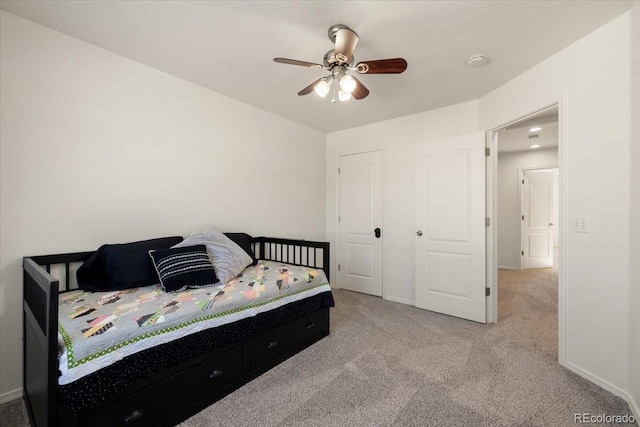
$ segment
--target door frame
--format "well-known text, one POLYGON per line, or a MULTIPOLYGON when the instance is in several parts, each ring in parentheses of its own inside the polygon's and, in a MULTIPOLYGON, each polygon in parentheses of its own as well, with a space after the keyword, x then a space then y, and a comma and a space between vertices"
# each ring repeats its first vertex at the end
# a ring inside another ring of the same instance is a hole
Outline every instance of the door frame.
POLYGON ((568 95, 566 91, 559 99, 531 110, 530 113, 516 118, 499 126, 486 131, 486 144, 491 153, 487 158, 486 173, 487 196, 486 207, 490 224, 487 228, 487 285, 491 293, 487 301, 487 323, 498 323, 498 292, 497 279, 498 275, 497 238, 498 209, 497 204, 498 160, 498 131, 512 124, 526 119, 553 108, 558 108, 558 199, 559 233, 558 298, 558 361, 560 365, 566 366, 567 345, 567 313, 568 299, 566 290, 568 265, 568 216, 567 195, 569 190, 567 180, 568 134, 568 95))
POLYGON ((339 236, 340 232, 340 225, 338 221, 338 217, 340 213, 340 179, 338 170, 340 163, 340 157, 377 152, 381 152, 382 161, 381 175, 382 173, 382 219, 382 239, 381 252, 382 261, 381 270, 382 298, 386 299, 385 293, 384 266, 384 254, 386 251, 386 243, 387 239, 383 239, 386 228, 387 209, 386 200, 387 192, 386 171, 387 167, 386 158, 386 150, 382 147, 369 149, 348 151, 339 151, 335 157, 336 167, 335 171, 337 179, 335 183, 336 192, 335 207, 335 214, 334 218, 335 224, 336 248, 335 255, 336 263, 331 267, 335 274, 335 283, 331 285, 336 289, 341 289, 338 273, 338 265, 341 264, 342 256, 340 252, 339 236))
MULTIPOLYGON (((524 203, 523 184, 521 184, 524 177, 524 171, 547 170, 560 170, 556 164, 555 166, 537 166, 517 168, 518 180, 518 201, 520 209, 521 215, 524 210, 524 203)), ((520 233, 520 240, 521 256, 520 254, 518 269, 520 270, 524 269, 524 255, 521 255, 524 250, 525 236, 524 228, 524 224, 525 223, 521 222, 520 233)), ((556 203, 559 201, 554 199, 554 202, 556 203)))

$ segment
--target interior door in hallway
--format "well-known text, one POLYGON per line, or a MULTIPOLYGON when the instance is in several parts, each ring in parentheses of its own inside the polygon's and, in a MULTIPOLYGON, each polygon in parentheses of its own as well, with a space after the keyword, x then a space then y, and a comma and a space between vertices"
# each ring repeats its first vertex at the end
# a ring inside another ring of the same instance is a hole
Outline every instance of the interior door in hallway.
POLYGON ((382 151, 364 153, 341 156, 339 160, 339 223, 338 286, 345 289, 378 296, 382 296, 382 162, 382 151))
POLYGON ((523 268, 547 268, 553 266, 553 188, 553 171, 548 169, 528 170, 523 171, 522 187, 523 201, 522 220, 522 246, 523 268))
POLYGON ((417 146, 415 159, 416 187, 415 201, 416 205, 415 268, 415 303, 417 307, 479 322, 486 323, 486 273, 485 192, 485 135, 481 132, 435 141, 431 141, 417 146))

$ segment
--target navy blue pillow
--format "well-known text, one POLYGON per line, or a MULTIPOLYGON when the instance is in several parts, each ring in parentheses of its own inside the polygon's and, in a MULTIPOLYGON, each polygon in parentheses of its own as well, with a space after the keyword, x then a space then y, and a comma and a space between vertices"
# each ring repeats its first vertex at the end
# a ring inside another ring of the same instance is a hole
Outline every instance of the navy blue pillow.
POLYGON ((258 261, 255 256, 253 249, 252 239, 253 240, 252 236, 245 233, 224 233, 227 237, 243 249, 252 259, 252 265, 256 265, 258 261))
POLYGON ((157 250, 151 250, 149 253, 161 282, 162 286, 166 292, 177 292, 182 291, 188 288, 197 288, 218 285, 220 282, 215 273, 214 267, 209 258, 205 245, 196 245, 169 249, 157 250))
POLYGON ((152 285, 160 283, 158 276, 148 254, 149 250, 166 249, 181 242, 184 238, 177 236, 135 242, 123 244, 109 244, 101 246, 93 255, 89 257, 77 271, 77 280, 79 288, 87 291, 100 292, 127 289, 152 285))

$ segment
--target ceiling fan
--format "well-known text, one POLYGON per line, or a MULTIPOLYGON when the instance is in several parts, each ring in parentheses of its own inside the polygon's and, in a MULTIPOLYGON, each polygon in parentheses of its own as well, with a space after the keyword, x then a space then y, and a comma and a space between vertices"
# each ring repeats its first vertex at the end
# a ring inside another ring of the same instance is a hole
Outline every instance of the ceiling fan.
POLYGON ((335 47, 324 55, 323 64, 314 63, 284 58, 274 58, 273 60, 278 63, 302 66, 317 69, 329 70, 331 75, 318 79, 300 91, 298 95, 306 95, 314 91, 320 96, 324 98, 332 91, 332 102, 336 102, 336 98, 343 102, 353 98, 359 100, 368 96, 369 90, 354 76, 346 73, 349 71, 355 71, 359 74, 398 74, 404 72, 408 66, 405 59, 399 58, 365 61, 359 62, 354 66, 355 60, 353 54, 354 49, 359 39, 357 34, 345 25, 341 24, 335 24, 329 28, 328 33, 329 39, 335 43, 335 47))

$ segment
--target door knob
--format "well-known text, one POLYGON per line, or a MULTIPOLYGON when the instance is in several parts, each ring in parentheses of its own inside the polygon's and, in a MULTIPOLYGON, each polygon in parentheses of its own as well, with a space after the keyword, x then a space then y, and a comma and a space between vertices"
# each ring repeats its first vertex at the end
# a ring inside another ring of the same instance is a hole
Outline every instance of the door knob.
POLYGON ((376 238, 380 238, 381 234, 381 229, 379 228, 375 228, 374 233, 376 238))
POLYGON ((553 226, 554 224, 553 223, 549 223, 549 226, 553 226))
POLYGON ((423 234, 424 233, 420 230, 419 229, 416 233, 417 236, 422 236, 423 234))

